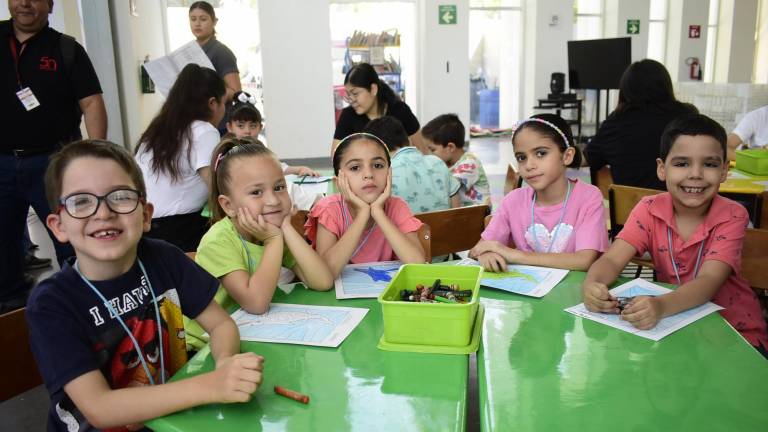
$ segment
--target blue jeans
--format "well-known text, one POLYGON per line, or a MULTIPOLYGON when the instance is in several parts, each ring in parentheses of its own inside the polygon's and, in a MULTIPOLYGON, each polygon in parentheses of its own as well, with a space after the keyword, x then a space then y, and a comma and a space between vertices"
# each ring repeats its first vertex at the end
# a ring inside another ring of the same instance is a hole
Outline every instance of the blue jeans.
MULTIPOLYGON (((8 300, 22 293, 25 288, 23 283, 24 263, 24 234, 29 206, 33 208, 45 226, 45 219, 51 212, 45 196, 44 176, 50 154, 44 154, 26 157, 0 154, 0 302, 8 300)), ((58 242, 49 230, 49 234, 53 242, 60 265, 70 256, 74 256, 74 252, 70 245, 58 242)))

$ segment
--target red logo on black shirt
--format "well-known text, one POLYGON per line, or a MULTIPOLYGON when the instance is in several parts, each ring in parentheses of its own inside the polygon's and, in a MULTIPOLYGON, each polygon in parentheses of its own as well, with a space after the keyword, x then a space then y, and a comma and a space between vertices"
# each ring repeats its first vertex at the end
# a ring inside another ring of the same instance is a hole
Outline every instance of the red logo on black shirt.
POLYGON ((56 60, 47 56, 45 56, 40 59, 39 70, 43 71, 47 71, 54 72, 57 70, 57 64, 56 60))

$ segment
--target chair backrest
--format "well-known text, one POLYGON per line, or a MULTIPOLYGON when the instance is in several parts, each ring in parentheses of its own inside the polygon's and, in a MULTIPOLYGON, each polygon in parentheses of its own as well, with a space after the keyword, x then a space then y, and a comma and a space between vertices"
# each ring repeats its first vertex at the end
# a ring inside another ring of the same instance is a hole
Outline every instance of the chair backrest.
POLYGON ((632 210, 635 206, 643 197, 660 193, 658 190, 613 184, 608 188, 609 213, 611 230, 613 235, 617 234, 616 230, 618 226, 625 224, 632 210))
POLYGON ((470 249, 479 241, 480 235, 484 229, 484 219, 490 212, 489 205, 477 205, 416 214, 414 216, 424 223, 428 224, 431 230, 431 257, 438 256, 470 249))
POLYGON ((186 252, 185 254, 191 259, 194 261, 196 256, 196 252, 186 252))
POLYGON ((510 191, 520 187, 522 183, 522 179, 511 164, 508 164, 505 182, 504 191, 504 195, 508 194, 510 191))
POLYGON ((761 198, 760 219, 759 217, 760 224, 755 226, 757 227, 755 228, 768 229, 768 192, 764 192, 761 194, 761 198))
POLYGON ((609 192, 609 188, 613 183, 612 175, 611 173, 610 166, 605 166, 598 170, 590 170, 591 184, 599 188, 602 193, 604 199, 608 199, 609 192))
POLYGON ((431 229, 428 223, 423 223, 417 233, 420 243, 424 252, 425 259, 425 263, 431 262, 432 255, 431 254, 431 229))
POLYGON ((300 235, 304 236, 304 225, 307 219, 308 215, 308 211, 304 210, 298 210, 291 218, 291 223, 294 228, 300 235))
POLYGON ((768 230, 762 229, 747 229, 743 242, 741 267, 742 275, 749 283, 752 288, 756 290, 762 290, 764 294, 768 294, 768 246, 768 230))
POLYGON ((41 384, 42 380, 30 348, 27 324, 25 316, 25 309, 23 308, 0 315, 0 344, 3 348, 3 353, 0 357, 0 369, 4 377, 0 386, 0 403, 41 384))

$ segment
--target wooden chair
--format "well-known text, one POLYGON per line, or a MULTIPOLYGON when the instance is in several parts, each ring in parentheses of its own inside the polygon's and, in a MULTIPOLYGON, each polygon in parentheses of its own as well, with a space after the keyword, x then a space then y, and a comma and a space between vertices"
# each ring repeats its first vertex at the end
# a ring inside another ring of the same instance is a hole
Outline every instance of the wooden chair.
POLYGON ((309 211, 303 210, 298 210, 291 218, 291 223, 295 230, 304 237, 304 225, 307 219, 309 211))
POLYGON ((748 282, 758 296, 764 310, 768 310, 768 265, 768 249, 765 244, 768 244, 768 230, 762 229, 747 229, 744 239, 742 249, 742 256, 741 269, 742 275, 748 282))
POLYGON ((613 183, 610 166, 605 166, 598 170, 590 170, 591 183, 600 189, 602 193, 604 200, 609 198, 608 194, 609 188, 613 183))
POLYGON ((431 251, 431 228, 427 223, 423 223, 417 233, 420 243, 424 252, 425 258, 425 263, 430 263, 432 258, 431 251))
POLYGON ((510 163, 507 168, 504 190, 504 195, 506 195, 511 191, 518 188, 522 185, 522 177, 520 177, 514 168, 510 163))
POLYGON ((484 229, 484 219, 490 212, 489 205, 476 205, 416 214, 414 216, 430 227, 431 233, 431 248, 430 257, 445 255, 470 249, 479 241, 480 235, 484 229))
POLYGON ((0 315, 0 344, 3 348, 3 353, 0 357, 0 368, 3 372, 4 379, 0 387, 0 403, 43 383, 30 347, 27 323, 25 316, 25 308, 23 308, 0 315))
MULTIPOLYGON (((611 231, 611 238, 612 240, 626 222, 632 210, 641 199, 646 196, 658 194, 658 190, 611 184, 608 189, 609 210, 611 231)), ((634 258, 630 261, 637 265, 638 267, 635 277, 639 277, 643 267, 654 269, 653 263, 650 259, 634 258)))
POLYGON ((194 261, 196 256, 196 252, 186 252, 185 254, 191 259, 194 261))
POLYGON ((760 223, 755 225, 756 228, 764 229, 768 229, 768 192, 763 192, 761 195, 760 218, 759 217, 760 223))

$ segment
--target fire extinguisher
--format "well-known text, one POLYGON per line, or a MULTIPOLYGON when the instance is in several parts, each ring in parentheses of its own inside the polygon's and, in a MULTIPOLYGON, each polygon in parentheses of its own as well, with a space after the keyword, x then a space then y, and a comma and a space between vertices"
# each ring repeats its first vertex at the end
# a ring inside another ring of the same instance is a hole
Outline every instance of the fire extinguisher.
POLYGON ((689 68, 689 78, 692 80, 698 80, 698 81, 702 80, 702 70, 699 59, 698 57, 689 57, 685 59, 685 63, 689 68))

